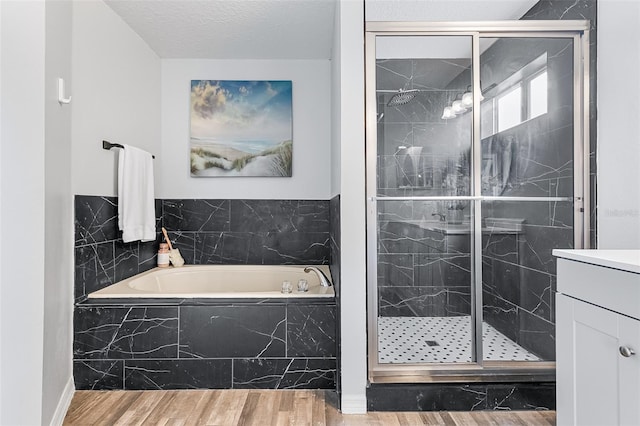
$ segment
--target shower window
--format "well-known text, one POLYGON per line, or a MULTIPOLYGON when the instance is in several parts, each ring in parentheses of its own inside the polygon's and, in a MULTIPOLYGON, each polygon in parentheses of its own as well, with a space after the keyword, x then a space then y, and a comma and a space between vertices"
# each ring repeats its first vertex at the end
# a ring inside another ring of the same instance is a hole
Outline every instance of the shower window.
POLYGON ((516 126, 524 121, 522 118, 522 89, 520 85, 511 88, 506 93, 502 94, 496 99, 497 123, 497 127, 498 133, 516 126))
MULTIPOLYGON (((580 31, 526 33, 513 31, 498 34, 469 30, 442 30, 443 23, 435 32, 369 30, 367 37, 367 217, 370 380, 403 381, 402 376, 420 377, 420 381, 464 380, 508 380, 525 370, 542 380, 553 380, 555 263, 550 250, 559 247, 583 247, 585 219, 581 210, 584 176, 582 147, 586 144, 581 116, 571 113, 581 107, 581 93, 574 93, 574 87, 580 87, 582 74, 573 64, 583 64, 580 31)), ((384 29, 388 22, 367 25, 384 29)))

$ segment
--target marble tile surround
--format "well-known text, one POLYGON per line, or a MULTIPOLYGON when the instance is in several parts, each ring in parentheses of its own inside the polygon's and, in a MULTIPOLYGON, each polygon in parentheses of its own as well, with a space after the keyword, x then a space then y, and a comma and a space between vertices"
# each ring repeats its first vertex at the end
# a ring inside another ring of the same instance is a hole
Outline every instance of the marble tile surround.
MULTIPOLYGON (((86 294, 156 266, 156 254, 161 235, 153 242, 124 244, 117 229, 117 198, 77 195, 76 200, 74 347, 74 377, 77 389, 293 388, 334 389, 336 380, 336 301, 238 301, 216 302, 180 300, 171 302, 87 301, 86 294)), ((165 225, 175 246, 179 248, 188 264, 328 264, 330 259, 330 201, 300 200, 156 200, 157 229, 165 225)))
POLYGON ((176 305, 169 302, 140 301, 133 305, 128 298, 127 304, 115 305, 110 302, 85 302, 76 305, 74 316, 74 378, 77 389, 195 389, 199 388, 334 389, 336 372, 335 301, 256 300, 230 304, 226 301, 182 301, 176 305))
POLYGON ((330 264, 330 213, 328 200, 216 200, 186 199, 156 200, 157 240, 153 242, 124 244, 117 228, 117 198, 76 195, 75 200, 75 302, 84 300, 87 294, 156 266, 156 252, 161 239, 160 226, 166 227, 173 244, 179 249, 187 264, 330 264))

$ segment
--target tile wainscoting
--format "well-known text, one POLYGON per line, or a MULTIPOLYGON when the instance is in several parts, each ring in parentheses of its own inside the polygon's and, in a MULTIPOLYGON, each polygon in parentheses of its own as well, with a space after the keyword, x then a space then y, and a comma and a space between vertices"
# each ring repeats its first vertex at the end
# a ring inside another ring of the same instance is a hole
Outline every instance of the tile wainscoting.
POLYGON ((156 252, 161 239, 160 226, 166 227, 172 240, 188 264, 330 264, 330 201, 321 200, 156 200, 157 241, 124 244, 117 228, 117 198, 79 195, 75 198, 75 305, 74 316, 74 378, 77 389, 170 389, 201 388, 334 389, 336 373, 336 300, 307 299, 302 301, 292 299, 266 300, 251 299, 210 301, 198 299, 92 301, 87 299, 88 294, 156 266, 156 252))

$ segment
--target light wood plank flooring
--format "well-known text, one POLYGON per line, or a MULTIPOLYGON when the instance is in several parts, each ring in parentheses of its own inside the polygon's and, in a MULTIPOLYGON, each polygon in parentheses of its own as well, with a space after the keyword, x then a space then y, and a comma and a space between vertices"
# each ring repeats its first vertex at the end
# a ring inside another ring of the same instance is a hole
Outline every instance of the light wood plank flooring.
POLYGON ((343 415, 326 401, 324 391, 292 390, 180 390, 176 391, 76 391, 64 421, 64 425, 216 425, 224 426, 241 425, 275 426, 280 425, 391 425, 555 425, 555 411, 412 412, 371 412, 364 415, 343 415))

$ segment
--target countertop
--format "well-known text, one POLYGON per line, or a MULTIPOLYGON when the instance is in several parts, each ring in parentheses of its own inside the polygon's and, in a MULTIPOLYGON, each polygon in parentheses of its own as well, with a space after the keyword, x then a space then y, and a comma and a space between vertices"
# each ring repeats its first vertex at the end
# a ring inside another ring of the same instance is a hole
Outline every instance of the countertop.
POLYGON ((640 274, 640 250, 606 250, 600 249, 582 250, 554 249, 552 253, 555 256, 566 259, 615 269, 640 274))

